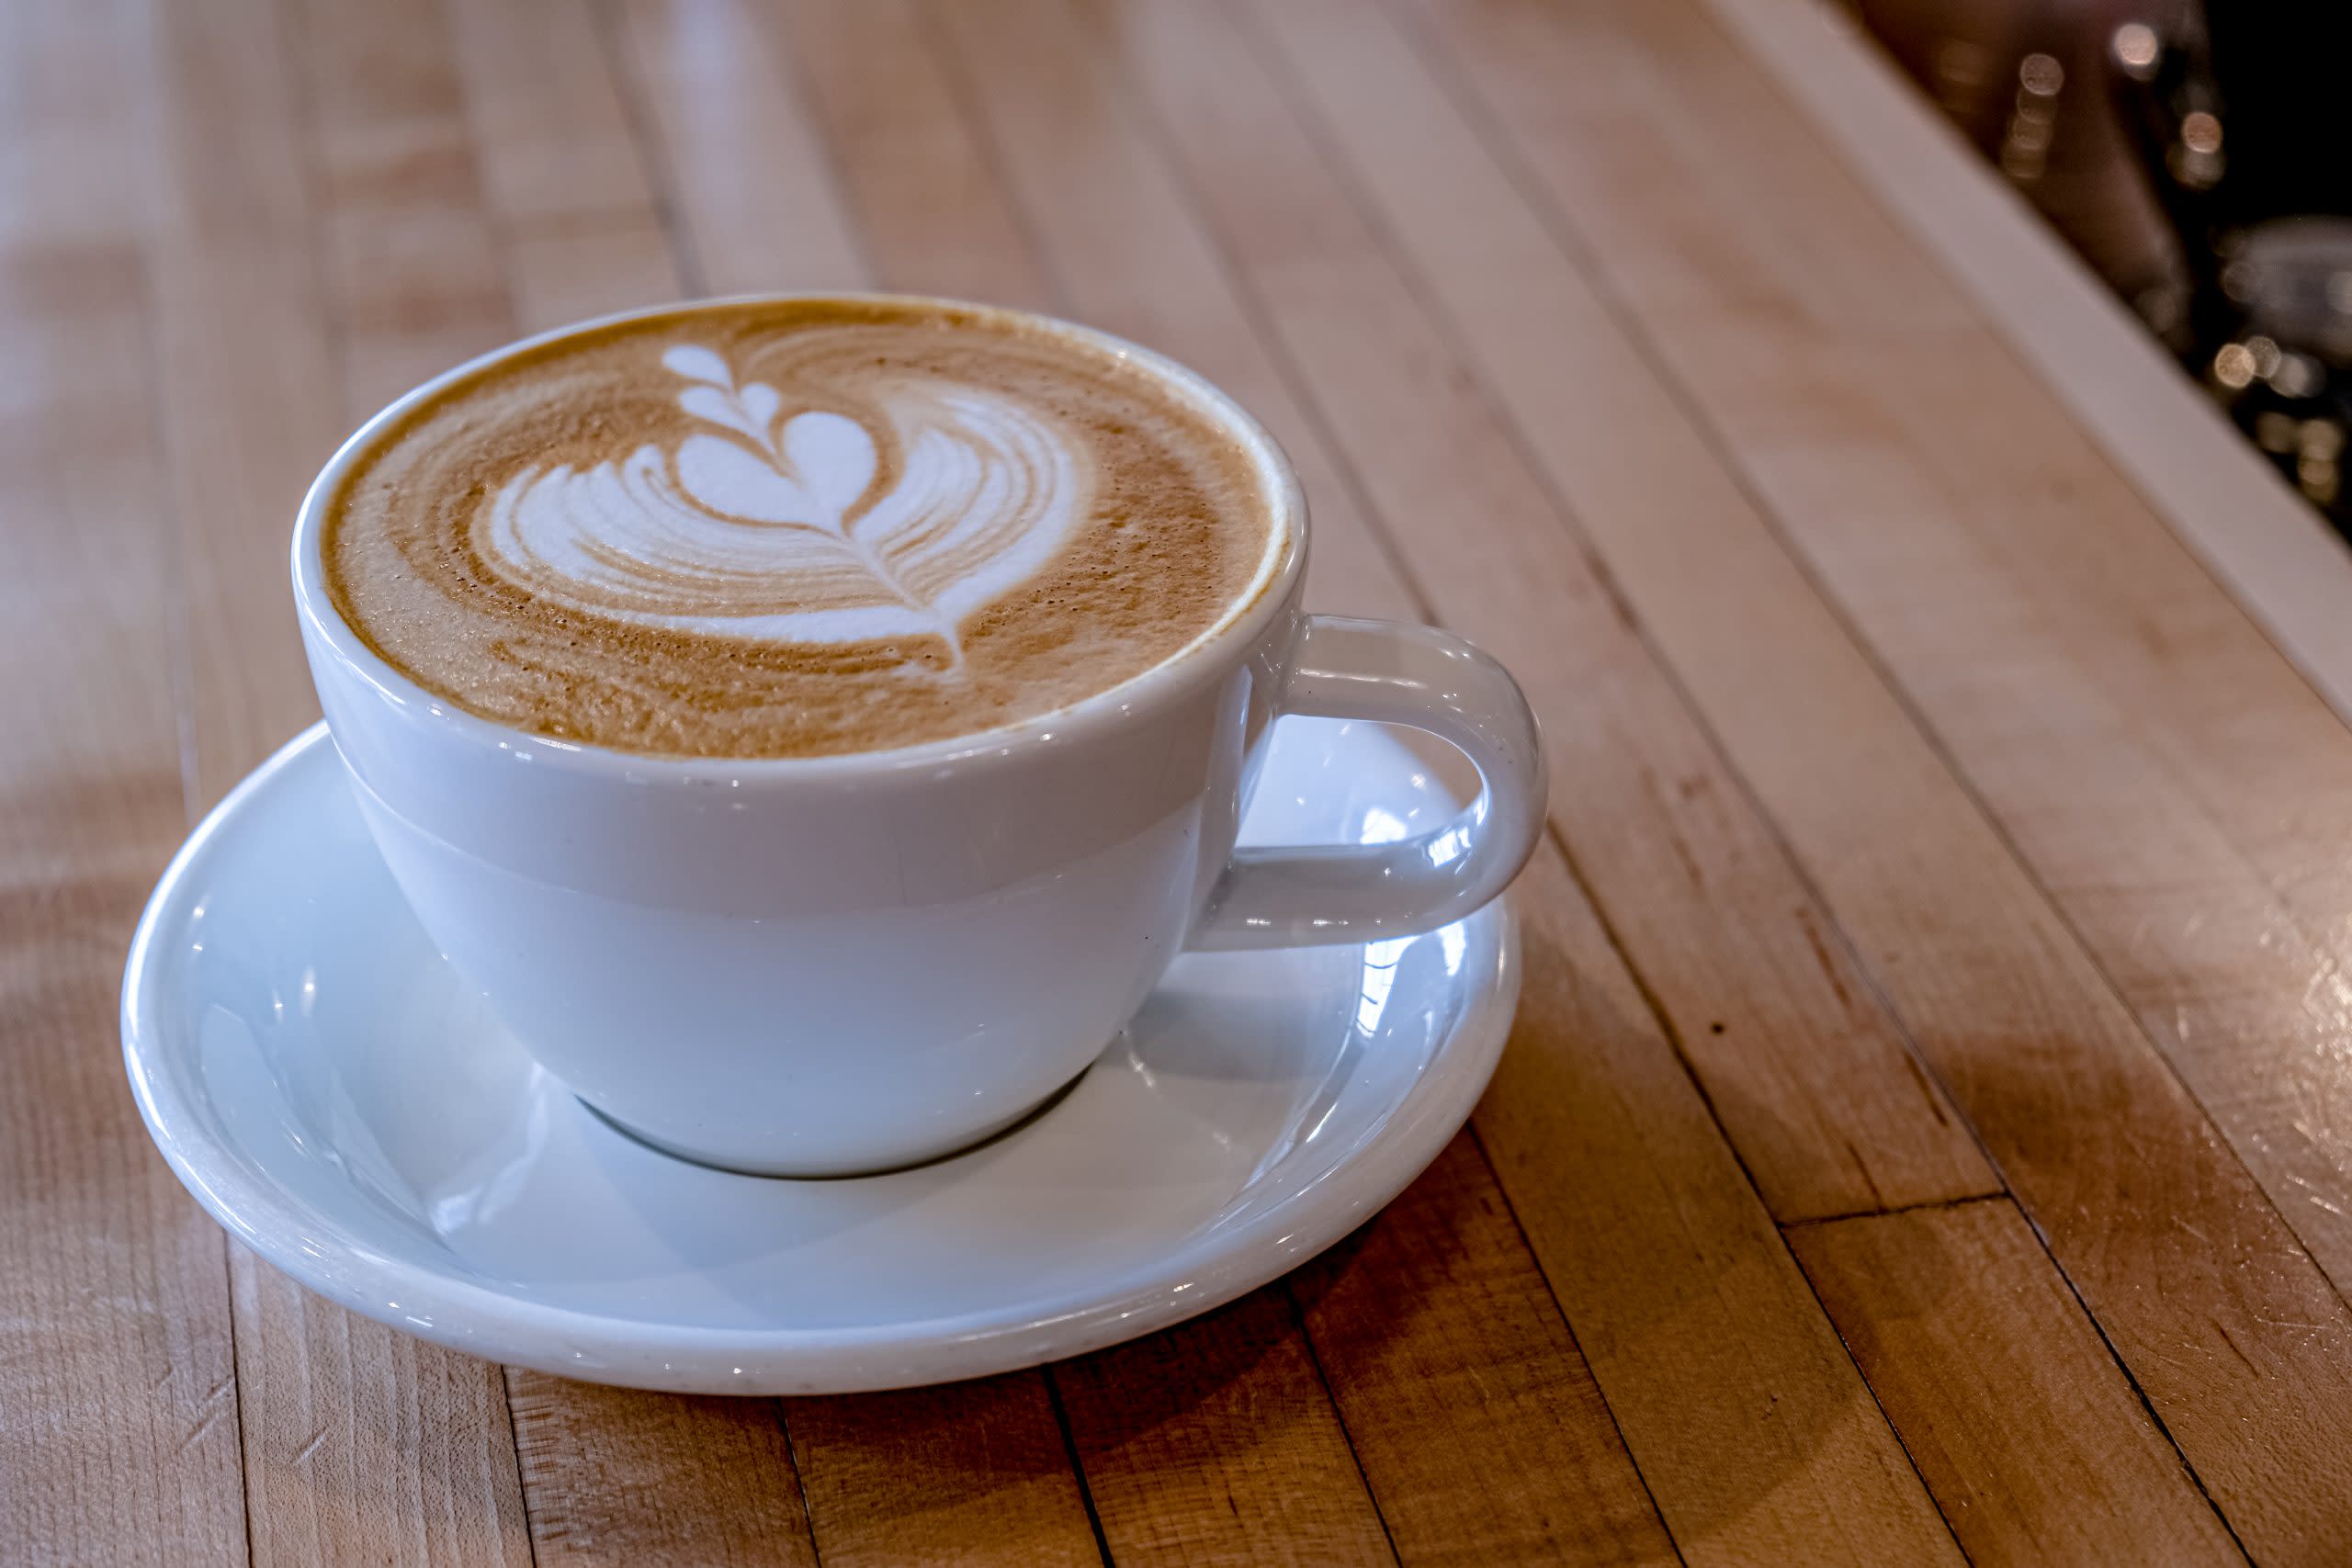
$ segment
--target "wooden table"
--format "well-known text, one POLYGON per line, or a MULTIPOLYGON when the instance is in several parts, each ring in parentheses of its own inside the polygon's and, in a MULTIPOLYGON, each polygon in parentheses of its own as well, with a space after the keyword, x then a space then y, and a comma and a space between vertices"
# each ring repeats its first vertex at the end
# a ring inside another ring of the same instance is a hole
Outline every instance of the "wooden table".
POLYGON ((2348 558, 2092 284, 1854 40, 1797 0, 10 0, 0 17, 0 1559, 12 1563, 1242 1562, 2352 1561, 2352 590, 2348 558), (1445 621, 1506 659, 1543 715, 1555 773, 1554 834, 1517 889, 1528 931, 1522 1015, 1475 1123, 1387 1213, 1322 1261, 1190 1326, 1086 1359, 960 1387, 783 1404, 657 1397, 576 1385, 436 1350, 311 1299, 223 1239, 146 1145, 115 1055, 115 991, 132 917, 189 822, 312 712, 281 568, 295 497, 341 433, 408 383, 529 328, 677 294, 876 285, 1058 310, 1174 352, 1238 394, 1294 453, 1316 507, 1319 605, 1445 621))

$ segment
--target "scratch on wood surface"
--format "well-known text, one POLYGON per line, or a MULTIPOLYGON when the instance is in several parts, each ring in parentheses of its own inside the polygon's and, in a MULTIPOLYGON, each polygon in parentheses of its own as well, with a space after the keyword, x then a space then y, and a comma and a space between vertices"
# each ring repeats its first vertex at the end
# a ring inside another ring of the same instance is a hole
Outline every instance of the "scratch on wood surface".
POLYGON ((179 1441, 176 1451, 183 1453, 194 1447, 203 1439, 216 1424, 220 1415, 220 1407, 216 1404, 207 1410, 205 1414, 197 1423, 179 1441))

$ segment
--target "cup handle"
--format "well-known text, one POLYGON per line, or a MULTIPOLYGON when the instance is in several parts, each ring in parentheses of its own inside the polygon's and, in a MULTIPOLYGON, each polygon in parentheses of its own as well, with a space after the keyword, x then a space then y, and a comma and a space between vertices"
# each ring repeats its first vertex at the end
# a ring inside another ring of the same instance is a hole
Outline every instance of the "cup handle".
POLYGON ((1229 951, 1375 940, 1427 932, 1467 915, 1500 893, 1532 853, 1546 811, 1546 769, 1534 718, 1514 680, 1493 658, 1449 633, 1405 623, 1309 615, 1275 706, 1275 716, 1307 716, 1400 724, 1428 731, 1464 751, 1481 775, 1481 795, 1448 823, 1418 838, 1379 844, 1237 849, 1186 945, 1195 951, 1229 951))

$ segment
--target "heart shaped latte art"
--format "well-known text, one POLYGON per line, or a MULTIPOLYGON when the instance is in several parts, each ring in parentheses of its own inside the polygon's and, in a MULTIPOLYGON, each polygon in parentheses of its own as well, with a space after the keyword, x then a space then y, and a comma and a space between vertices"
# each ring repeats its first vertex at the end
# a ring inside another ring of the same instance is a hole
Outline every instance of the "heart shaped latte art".
POLYGON ((1091 503, 1083 446, 1044 411, 989 389, 913 378, 888 383, 880 398, 897 462, 885 472, 884 443, 854 417, 819 406, 788 407, 786 396, 762 381, 740 386, 723 356, 703 346, 674 345, 662 364, 684 381, 677 404, 702 426, 669 451, 651 444, 594 467, 527 467, 499 488, 479 537, 493 570, 538 597, 655 628, 757 640, 827 645, 934 637, 945 641, 951 669, 962 666, 960 627, 966 617, 1040 572, 1091 503))

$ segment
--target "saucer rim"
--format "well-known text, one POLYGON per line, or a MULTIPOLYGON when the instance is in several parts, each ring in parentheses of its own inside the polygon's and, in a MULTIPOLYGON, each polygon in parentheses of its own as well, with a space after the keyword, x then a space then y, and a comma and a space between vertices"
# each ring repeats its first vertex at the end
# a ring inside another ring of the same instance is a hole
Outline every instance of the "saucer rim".
POLYGON ((998 1374, 1125 1341, 1200 1315, 1288 1272, 1335 1244, 1403 1191, 1465 1122, 1493 1074, 1515 1015, 1521 983, 1519 915, 1508 892, 1458 923, 1491 927, 1493 963, 1450 983, 1470 992, 1464 1010, 1380 1124, 1323 1177, 1236 1227, 1214 1231, 1099 1288, 974 1312, 877 1324, 772 1328, 685 1325, 593 1312, 501 1292, 423 1258, 381 1253, 251 1168, 206 1125, 183 1078, 187 1055, 167 1045, 158 952, 162 933, 185 924, 189 884, 273 789, 301 786, 298 772, 333 741, 322 720, 284 744, 219 801, 169 862, 141 913, 126 962, 119 1013, 126 1071, 145 1127, 176 1177, 217 1223, 291 1280, 347 1309, 408 1334, 502 1362, 643 1389, 751 1394, 875 1390, 998 1374), (728 1362, 726 1376, 677 1362, 728 1362))

